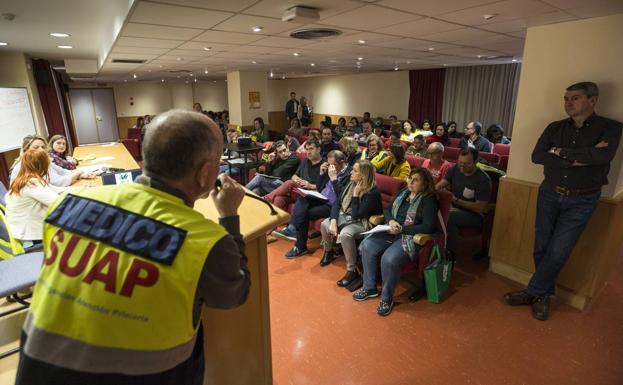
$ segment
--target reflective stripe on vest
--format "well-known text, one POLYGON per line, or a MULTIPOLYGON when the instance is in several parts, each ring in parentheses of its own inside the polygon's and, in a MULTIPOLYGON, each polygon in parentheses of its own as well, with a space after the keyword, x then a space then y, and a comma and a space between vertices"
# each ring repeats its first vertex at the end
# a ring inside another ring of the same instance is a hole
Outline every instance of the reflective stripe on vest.
POLYGON ((45 261, 35 291, 31 308, 34 324, 37 328, 97 346, 141 350, 164 350, 188 342, 196 333, 198 326, 193 324, 193 306, 199 278, 206 259, 214 244, 226 235, 225 229, 185 205, 181 199, 150 187, 133 183, 119 186, 105 186, 81 190, 64 196, 49 207, 44 226, 45 261))
POLYGON ((5 209, 0 203, 0 259, 9 259, 16 255, 24 253, 24 249, 22 243, 18 240, 12 237, 8 224, 4 215, 5 209))

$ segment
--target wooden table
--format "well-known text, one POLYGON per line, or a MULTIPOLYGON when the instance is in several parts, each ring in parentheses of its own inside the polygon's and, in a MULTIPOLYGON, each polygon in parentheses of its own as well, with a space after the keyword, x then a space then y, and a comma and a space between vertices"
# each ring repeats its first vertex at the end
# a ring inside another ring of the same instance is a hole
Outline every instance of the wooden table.
MULTIPOLYGON (((238 308, 230 310, 221 310, 204 307, 202 315, 206 361, 204 384, 251 385, 272 384, 272 362, 267 264, 267 250, 266 233, 280 224, 288 223, 289 215, 278 208, 275 216, 270 215, 270 209, 261 202, 245 197, 239 209, 241 230, 245 243, 245 247, 252 284, 247 302, 238 308)), ((100 164, 111 164, 114 168, 135 169, 139 166, 121 143, 112 145, 96 145, 82 146, 75 149, 74 156, 79 157, 95 153, 96 159, 80 164, 84 166, 100 164)), ((194 209, 203 214, 207 218, 218 223, 218 213, 211 198, 195 201, 194 209)), ((76 185, 93 184, 94 180, 79 180, 76 185)), ((101 184, 101 178, 97 178, 94 184, 101 184)))

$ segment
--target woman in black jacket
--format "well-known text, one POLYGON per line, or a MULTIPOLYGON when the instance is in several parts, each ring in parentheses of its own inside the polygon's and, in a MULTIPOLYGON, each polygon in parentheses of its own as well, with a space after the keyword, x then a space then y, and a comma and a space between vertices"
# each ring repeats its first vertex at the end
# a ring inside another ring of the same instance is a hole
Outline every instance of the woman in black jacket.
POLYGON ((385 210, 385 222, 390 227, 387 231, 374 233, 365 239, 360 246, 363 265, 363 288, 353 294, 353 299, 360 301, 381 295, 381 299, 376 312, 382 316, 390 315, 393 305, 393 296, 396 284, 400 276, 400 267, 405 263, 415 260, 421 247, 413 242, 413 235, 420 233, 432 234, 436 231, 438 204, 434 191, 434 184, 431 174, 427 169, 416 167, 411 172, 407 182, 407 188, 402 190, 385 210), (382 284, 382 292, 378 291, 376 281, 379 262, 380 257, 382 284))
POLYGON ((321 230, 324 246, 324 255, 319 265, 325 266, 331 263, 335 258, 333 250, 333 243, 337 242, 341 244, 347 264, 347 271, 345 276, 336 282, 338 286, 348 286, 360 277, 356 269, 357 251, 356 240, 363 237, 361 233, 367 231, 370 227, 368 220, 370 216, 382 213, 382 205, 381 196, 375 181, 375 168, 368 160, 357 160, 354 165, 351 172, 350 181, 342 190, 332 207, 330 217, 322 221, 321 230))

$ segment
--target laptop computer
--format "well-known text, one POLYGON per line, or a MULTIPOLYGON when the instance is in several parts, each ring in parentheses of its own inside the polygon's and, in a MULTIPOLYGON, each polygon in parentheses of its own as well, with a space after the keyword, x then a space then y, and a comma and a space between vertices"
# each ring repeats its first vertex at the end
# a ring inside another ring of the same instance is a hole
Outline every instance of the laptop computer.
POLYGON ((127 183, 131 183, 142 173, 142 169, 134 169, 132 170, 126 170, 114 172, 108 172, 101 175, 103 185, 118 185, 127 183))

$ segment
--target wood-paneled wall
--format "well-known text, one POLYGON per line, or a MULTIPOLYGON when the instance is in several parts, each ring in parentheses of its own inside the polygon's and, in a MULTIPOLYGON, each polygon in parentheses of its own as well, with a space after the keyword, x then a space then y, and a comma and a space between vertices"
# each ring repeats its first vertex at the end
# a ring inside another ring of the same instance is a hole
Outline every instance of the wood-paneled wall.
POLYGON ((135 126, 138 117, 136 116, 131 116, 129 117, 117 117, 118 128, 119 132, 119 138, 122 139, 128 138, 127 137, 128 128, 131 128, 135 126))
MULTIPOLYGON (((583 309, 597 296, 607 282, 609 274, 616 260, 623 253, 623 237, 620 232, 623 227, 623 193, 615 199, 601 199, 587 227, 577 243, 558 280, 558 297, 576 308, 583 309)), ((490 269, 497 273, 525 284, 534 271, 533 252, 535 233, 536 206, 539 184, 506 178, 501 178, 499 188, 490 250, 491 262, 490 269)))

